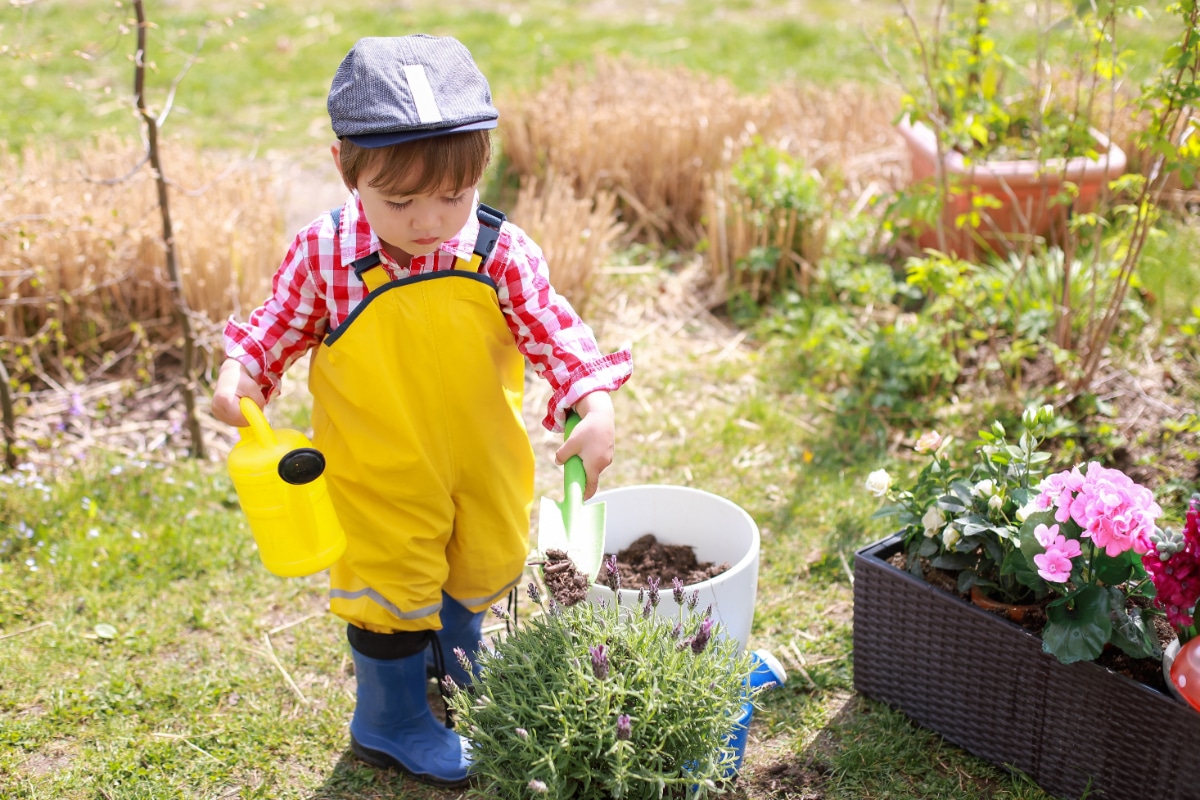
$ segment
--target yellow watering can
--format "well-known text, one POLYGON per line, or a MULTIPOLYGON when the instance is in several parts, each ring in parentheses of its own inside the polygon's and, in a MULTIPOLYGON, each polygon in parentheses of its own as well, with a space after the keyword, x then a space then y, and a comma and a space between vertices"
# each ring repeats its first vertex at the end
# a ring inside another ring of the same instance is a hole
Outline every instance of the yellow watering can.
POLYGON ((240 407, 250 426, 239 430, 241 438, 228 455, 227 464, 242 509, 248 520, 264 566, 271 572, 282 577, 308 576, 327 568, 340 558, 346 547, 345 535, 334 511, 323 474, 326 459, 301 432, 290 429, 272 430, 259 407, 250 398, 241 398, 240 407))

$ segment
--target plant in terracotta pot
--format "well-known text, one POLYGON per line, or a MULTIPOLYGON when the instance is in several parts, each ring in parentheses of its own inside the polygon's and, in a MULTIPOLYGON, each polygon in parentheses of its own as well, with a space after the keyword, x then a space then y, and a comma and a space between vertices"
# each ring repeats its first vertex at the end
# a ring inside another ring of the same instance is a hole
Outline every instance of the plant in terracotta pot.
POLYGON ((890 39, 900 46, 895 50, 879 50, 905 87, 896 126, 910 149, 914 189, 897 204, 897 211, 915 213, 920 245, 969 258, 981 253, 1022 251, 1038 240, 1063 241, 1068 216, 1092 211, 1112 180, 1124 173, 1127 157, 1101 130, 1122 76, 1125 54, 1116 42, 1119 18, 1130 8, 1121 1, 1094 7, 1062 0, 1045 0, 1014 8, 994 0, 974 0, 968 4, 938 3, 933 21, 923 26, 905 0, 898 0, 901 14, 890 39), (993 32, 1002 23, 1012 27, 1002 39, 1012 41, 1031 28, 1039 41, 1032 63, 1022 63, 1017 55, 1003 52, 993 32))
MULTIPOLYGON (((528 595, 543 610, 480 656, 481 673, 469 691, 446 685, 458 728, 471 743, 477 782, 472 794, 492 798, 552 797, 591 800, 700 797, 719 792, 736 758, 729 737, 744 704, 755 692, 746 688, 752 666, 750 654, 738 654, 736 642, 723 634, 710 614, 658 616, 658 588, 645 592, 643 608, 635 611, 616 604, 581 602, 567 607, 542 598, 532 583, 528 595)), ((689 601, 678 587, 680 609, 689 601)))

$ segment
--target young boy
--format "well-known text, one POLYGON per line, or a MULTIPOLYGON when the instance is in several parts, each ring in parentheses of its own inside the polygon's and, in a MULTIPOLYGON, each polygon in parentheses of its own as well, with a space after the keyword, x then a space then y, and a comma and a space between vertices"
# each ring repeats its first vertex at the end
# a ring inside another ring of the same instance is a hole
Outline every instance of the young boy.
POLYGON ((352 750, 371 765, 397 767, 430 784, 459 785, 466 782, 471 759, 464 739, 435 720, 426 701, 427 651, 460 686, 471 680, 452 652, 477 650, 483 612, 519 582, 528 552, 529 513, 533 497, 533 454, 521 413, 525 356, 554 389, 543 425, 560 431, 567 410, 574 409, 582 418, 555 460, 581 455, 590 497, 614 450, 614 417, 610 394, 627 380, 633 367, 628 350, 603 356, 589 328, 550 286, 541 250, 518 228, 477 200, 476 187, 490 158, 490 131, 498 122, 489 87, 464 46, 453 38, 414 36, 362 39, 350 50, 333 79, 327 103, 337 141, 332 147, 334 163, 352 194, 341 208, 320 216, 298 235, 274 278, 272 295, 245 323, 228 322, 225 354, 212 404, 214 416, 230 425, 247 425, 237 405, 241 396, 265 405, 291 362, 315 347, 309 377, 314 445, 325 454, 327 483, 349 542, 344 557, 330 569, 330 611, 345 619, 357 676, 357 704, 350 728, 352 750))

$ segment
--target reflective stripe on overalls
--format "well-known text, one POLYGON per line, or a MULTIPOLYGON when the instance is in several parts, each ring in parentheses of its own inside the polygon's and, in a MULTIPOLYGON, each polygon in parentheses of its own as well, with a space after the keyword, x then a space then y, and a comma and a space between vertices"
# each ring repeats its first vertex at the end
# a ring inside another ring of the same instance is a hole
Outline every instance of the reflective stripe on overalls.
POLYGON ((377 253, 353 263, 370 294, 316 350, 308 379, 313 398, 313 442, 326 455, 326 482, 348 539, 345 554, 330 570, 330 610, 358 627, 378 632, 438 629, 442 589, 473 612, 486 608, 519 582, 528 552, 529 518, 533 492, 533 454, 521 413, 525 364, 502 314, 493 280, 480 270, 495 241, 503 215, 480 206, 480 238, 472 262, 459 261, 461 269, 417 275, 389 282, 377 253))

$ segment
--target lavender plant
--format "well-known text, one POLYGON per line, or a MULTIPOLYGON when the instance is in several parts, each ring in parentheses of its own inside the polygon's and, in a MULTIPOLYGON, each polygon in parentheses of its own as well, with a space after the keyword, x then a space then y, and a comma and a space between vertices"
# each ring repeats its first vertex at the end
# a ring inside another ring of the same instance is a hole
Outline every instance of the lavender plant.
POLYGON ((723 792, 722 780, 736 755, 726 742, 746 698, 744 683, 751 669, 749 655, 737 653, 736 642, 720 635, 711 614, 684 614, 670 620, 656 614, 658 587, 645 594, 641 611, 585 602, 566 607, 542 598, 531 583, 528 594, 546 613, 533 617, 480 657, 481 673, 470 691, 447 685, 458 731, 471 741, 476 780, 471 796, 495 798, 555 798, 581 800, 702 797, 723 792))

